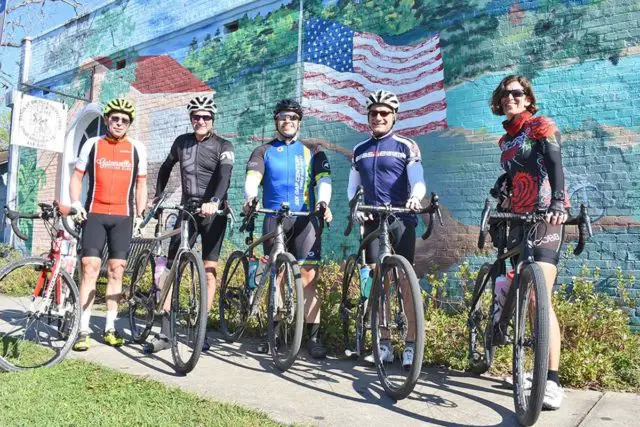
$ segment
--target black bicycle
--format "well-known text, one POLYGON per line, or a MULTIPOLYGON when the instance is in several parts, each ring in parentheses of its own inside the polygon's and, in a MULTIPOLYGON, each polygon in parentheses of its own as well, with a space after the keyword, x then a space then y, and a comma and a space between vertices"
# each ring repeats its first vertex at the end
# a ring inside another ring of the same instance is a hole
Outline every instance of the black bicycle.
MULTIPOLYGON (((356 213, 363 212, 377 215, 379 222, 378 228, 362 239, 357 252, 348 257, 344 269, 340 313, 343 323, 343 332, 345 343, 345 356, 356 359, 362 354, 367 326, 366 317, 370 310, 370 326, 372 330, 373 352, 377 372, 386 394, 397 400, 407 397, 414 388, 420 373, 424 351, 424 314, 420 286, 413 268, 407 259, 393 252, 389 234, 398 223, 397 214, 429 214, 430 220, 422 239, 427 239, 432 231, 436 213, 442 225, 438 196, 433 192, 429 206, 417 211, 405 208, 398 208, 388 205, 379 207, 362 205, 360 201, 363 191, 360 187, 350 203, 350 214, 345 236, 351 233, 356 213), (409 370, 381 359, 380 350, 380 342, 387 339, 385 333, 393 346, 394 358, 402 359, 402 350, 409 333, 409 322, 407 314, 409 310, 415 314, 415 338, 412 364, 409 370), (364 251, 367 246, 376 239, 380 240, 380 254, 376 262, 371 289, 371 298, 373 302, 369 308, 369 295, 360 279, 360 273, 365 264, 364 251)), ((360 226, 361 238, 364 228, 360 226)))
MULTIPOLYGON (((513 249, 507 249, 507 238, 497 239, 498 253, 495 263, 485 263, 479 270, 472 296, 468 320, 469 334, 469 370, 480 375, 491 367, 496 346, 508 344, 513 345, 513 368, 514 400, 517 418, 520 424, 528 426, 536 422, 542 408, 547 376, 549 352, 549 312, 547 287, 542 269, 534 262, 533 253, 536 228, 545 225, 545 212, 519 214, 491 211, 491 201, 487 199, 482 213, 478 248, 483 249, 489 225, 511 227, 520 225, 524 227, 524 238, 513 249), (515 259, 515 275, 510 286, 505 302, 498 319, 494 319, 495 281, 497 277, 506 273, 506 263, 508 259, 515 259)), ((579 239, 573 254, 578 255, 584 250, 585 237, 593 235, 586 206, 580 205, 580 215, 566 219, 565 225, 578 225, 579 239)), ((506 228, 502 230, 503 237, 508 234, 506 228)))
POLYGON ((244 331, 250 316, 256 316, 260 330, 264 329, 261 312, 264 306, 263 295, 268 283, 267 319, 269 348, 275 364, 278 369, 285 371, 294 363, 300 347, 303 333, 304 307, 303 285, 299 266, 294 256, 286 251, 283 223, 285 219, 300 216, 323 216, 323 212, 308 212, 290 211, 288 203, 283 203, 279 210, 265 209, 257 209, 257 200, 246 215, 240 228, 241 232, 250 232, 245 241, 248 246, 246 250, 233 252, 229 257, 224 268, 219 299, 220 329, 227 341, 233 342, 240 338, 244 331), (274 243, 265 265, 260 266, 261 274, 256 275, 253 283, 250 282, 249 267, 249 260, 254 258, 254 251, 257 246, 270 239, 274 239, 274 243), (276 219, 276 229, 254 241, 255 218, 258 213, 274 215, 276 219))
MULTIPOLYGON (((199 358, 205 337, 207 320, 207 287, 203 262, 201 254, 193 248, 198 233, 189 238, 188 223, 193 222, 195 227, 195 216, 200 213, 201 200, 188 201, 183 205, 163 205, 165 195, 162 195, 146 215, 142 227, 157 215, 158 219, 155 230, 155 245, 142 251, 135 260, 131 281, 129 300, 129 316, 132 339, 138 343, 144 343, 152 328, 155 316, 161 316, 164 311, 165 301, 170 297, 170 333, 171 349, 176 371, 184 375, 194 369, 199 358), (155 284, 155 248, 161 247, 161 241, 180 235, 180 246, 170 271, 164 283, 155 284), (183 218, 179 228, 164 233, 163 214, 171 210, 182 212, 183 218)), ((228 206, 217 211, 216 215, 229 215, 233 220, 233 215, 228 206)))

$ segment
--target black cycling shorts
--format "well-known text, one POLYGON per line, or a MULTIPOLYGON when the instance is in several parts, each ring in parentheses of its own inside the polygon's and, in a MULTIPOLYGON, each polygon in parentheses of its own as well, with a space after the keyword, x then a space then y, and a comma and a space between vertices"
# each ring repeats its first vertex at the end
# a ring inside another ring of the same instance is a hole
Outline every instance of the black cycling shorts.
MULTIPOLYGON (((536 261, 549 263, 557 266, 560 256, 561 247, 564 241, 564 225, 554 225, 544 222, 540 222, 535 227, 535 229, 529 228, 535 234, 534 239, 534 260, 536 261)), ((507 249, 510 249, 518 245, 524 237, 523 233, 525 228, 521 225, 518 226, 512 227, 509 233, 507 249)))
MULTIPOLYGON (((205 261, 218 261, 227 226, 227 217, 223 215, 218 215, 213 218, 194 215, 197 225, 197 232, 201 238, 202 248, 202 259, 205 261)), ((169 245, 168 256, 168 267, 170 267, 176 255, 180 245, 180 235, 172 237, 169 245)), ((189 232, 190 240, 195 242, 195 237, 194 235, 195 229, 193 221, 189 220, 189 232)), ((176 222, 174 229, 179 229, 183 218, 179 218, 176 222)))
MULTIPOLYGON (((390 221, 389 228, 392 248, 395 254, 401 255, 407 259, 413 265, 415 253, 416 235, 415 226, 411 218, 404 220, 397 217, 390 221)), ((380 241, 377 237, 365 250, 365 262, 368 264, 373 264, 377 262, 380 252, 380 241)), ((364 237, 377 229, 380 222, 377 220, 364 222, 364 237)))
MULTIPOLYGON (((318 265, 321 260, 321 238, 322 228, 320 220, 317 216, 311 216, 307 217, 293 217, 285 218, 283 222, 283 226, 285 245, 285 251, 290 252, 296 259, 300 265, 318 265)), ((276 217, 270 216, 264 218, 263 227, 263 235, 271 232, 276 229, 276 217)), ((267 255, 270 253, 274 243, 274 239, 269 239, 263 243, 264 254, 267 255)))
POLYGON ((103 251, 106 241, 109 255, 107 259, 127 260, 132 236, 133 224, 133 217, 129 216, 121 216, 89 213, 83 230, 82 241, 82 257, 95 257, 102 258, 103 251))

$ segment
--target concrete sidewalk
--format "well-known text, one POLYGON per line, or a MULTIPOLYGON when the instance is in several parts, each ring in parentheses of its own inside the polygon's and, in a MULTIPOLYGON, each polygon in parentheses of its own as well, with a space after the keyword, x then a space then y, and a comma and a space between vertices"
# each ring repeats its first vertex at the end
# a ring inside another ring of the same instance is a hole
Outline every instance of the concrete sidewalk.
MULTIPOLYGON (((166 350, 157 355, 143 355, 140 345, 130 344, 116 350, 96 342, 87 353, 72 353, 70 357, 96 362, 132 375, 154 379, 215 400, 233 403, 265 412, 278 421, 308 425, 345 426, 404 426, 423 425, 446 426, 516 426, 511 388, 501 380, 434 368, 425 368, 414 391, 407 399, 396 402, 384 395, 374 369, 351 362, 329 358, 319 362, 312 359, 302 349, 299 359, 287 373, 276 371, 269 356, 252 353, 257 341, 246 340, 229 345, 210 332, 211 350, 202 355, 196 368, 187 376, 178 376, 173 369, 170 351, 166 350)), ((606 393, 591 391, 566 390, 563 407, 559 411, 542 413, 537 425, 546 426, 623 426, 640 425, 640 397, 634 394, 606 393)), ((127 322, 120 319, 118 326, 126 330, 127 322)))

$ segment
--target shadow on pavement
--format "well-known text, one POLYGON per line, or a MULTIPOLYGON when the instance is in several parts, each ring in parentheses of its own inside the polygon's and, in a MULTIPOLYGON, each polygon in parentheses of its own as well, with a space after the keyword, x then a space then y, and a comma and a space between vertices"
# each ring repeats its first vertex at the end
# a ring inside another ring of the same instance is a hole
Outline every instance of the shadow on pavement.
MULTIPOLYGON (((287 372, 280 372, 273 363, 269 355, 255 353, 255 348, 260 341, 256 340, 241 341, 233 344, 226 343, 222 338, 211 339, 213 334, 209 332, 209 339, 212 346, 209 352, 203 353, 201 357, 211 357, 225 363, 251 371, 262 372, 266 371, 294 384, 321 393, 358 403, 376 405, 398 414, 432 425, 447 426, 467 426, 471 425, 448 421, 445 413, 441 419, 412 412, 402 407, 393 399, 387 396, 379 382, 375 368, 366 368, 354 361, 329 358, 322 360, 311 359, 302 348, 294 365, 287 372), (359 397, 342 392, 336 387, 330 386, 342 383, 340 379, 351 382, 351 387, 359 397), (252 359, 258 363, 261 369, 243 364, 242 359, 252 359), (329 388, 323 387, 326 383, 330 384, 329 388)), ((513 411, 487 397, 480 397, 478 393, 510 397, 512 392, 496 389, 503 386, 503 381, 491 378, 482 378, 488 385, 482 386, 461 381, 465 378, 477 377, 476 375, 436 368, 424 368, 414 391, 406 400, 417 402, 423 402, 429 406, 454 410, 458 409, 458 404, 440 395, 421 391, 427 388, 434 388, 478 403, 495 412, 502 419, 495 426, 511 426, 517 424, 513 411)))

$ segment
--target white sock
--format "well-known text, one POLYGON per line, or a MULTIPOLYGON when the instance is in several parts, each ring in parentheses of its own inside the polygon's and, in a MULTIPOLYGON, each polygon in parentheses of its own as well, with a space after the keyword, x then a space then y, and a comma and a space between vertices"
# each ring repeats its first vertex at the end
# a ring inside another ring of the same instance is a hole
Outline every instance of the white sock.
POLYGON ((115 311, 108 311, 107 313, 106 320, 105 331, 107 331, 115 329, 115 321, 117 317, 117 310, 113 310, 115 311))
POLYGON ((81 315, 81 320, 80 331, 83 332, 90 332, 90 326, 89 326, 91 314, 91 309, 90 309, 83 311, 81 315))

